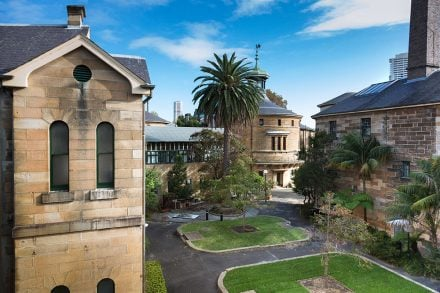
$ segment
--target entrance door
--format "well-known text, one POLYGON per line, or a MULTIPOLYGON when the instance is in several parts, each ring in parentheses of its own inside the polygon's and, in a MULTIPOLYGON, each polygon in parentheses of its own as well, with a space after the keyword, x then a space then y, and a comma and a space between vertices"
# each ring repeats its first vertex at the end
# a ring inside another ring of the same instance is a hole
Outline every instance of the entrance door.
POLYGON ((277 181, 277 185, 279 186, 283 186, 283 172, 278 172, 276 173, 277 181))

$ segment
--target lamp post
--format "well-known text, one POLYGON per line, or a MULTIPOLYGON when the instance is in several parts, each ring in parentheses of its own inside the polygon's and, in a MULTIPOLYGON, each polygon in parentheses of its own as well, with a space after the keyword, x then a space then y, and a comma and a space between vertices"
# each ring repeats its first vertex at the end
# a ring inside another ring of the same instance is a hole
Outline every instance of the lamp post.
POLYGON ((267 175, 268 171, 266 169, 264 170, 263 171, 265 183, 264 187, 265 195, 265 203, 267 203, 267 175))

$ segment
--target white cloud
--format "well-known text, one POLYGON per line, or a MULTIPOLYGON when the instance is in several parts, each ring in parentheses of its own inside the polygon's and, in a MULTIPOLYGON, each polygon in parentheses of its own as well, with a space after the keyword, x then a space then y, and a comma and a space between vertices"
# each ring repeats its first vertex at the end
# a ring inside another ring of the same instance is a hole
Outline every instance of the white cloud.
POLYGON ((105 41, 111 43, 116 43, 120 41, 120 38, 117 36, 116 35, 114 31, 109 29, 104 29, 98 33, 101 38, 105 41))
POLYGON ((148 36, 137 39, 130 43, 130 48, 134 49, 143 48, 151 48, 158 51, 172 59, 181 61, 197 67, 205 64, 207 59, 213 59, 213 53, 219 54, 236 52, 237 56, 245 57, 250 53, 249 49, 241 48, 229 48, 225 46, 223 42, 213 39, 218 35, 213 32, 218 33, 219 27, 215 24, 192 23, 194 24, 184 24, 189 30, 190 34, 179 39, 171 39, 158 36, 148 36))
POLYGON ((168 4, 171 0, 107 0, 107 1, 117 5, 126 6, 138 6, 143 5, 141 6, 146 6, 146 8, 153 6, 163 6, 168 4))
POLYGON ((410 10, 410 4, 411 0, 325 0, 318 0, 308 8, 309 11, 318 11, 323 10, 324 14, 313 24, 304 29, 301 33, 312 34, 329 34, 345 30, 360 29, 379 26, 387 26, 409 22, 410 10))
POLYGON ((237 7, 234 12, 234 15, 238 17, 242 16, 246 16, 263 14, 270 13, 272 7, 278 3, 280 2, 284 2, 286 1, 274 0, 237 0, 237 7))

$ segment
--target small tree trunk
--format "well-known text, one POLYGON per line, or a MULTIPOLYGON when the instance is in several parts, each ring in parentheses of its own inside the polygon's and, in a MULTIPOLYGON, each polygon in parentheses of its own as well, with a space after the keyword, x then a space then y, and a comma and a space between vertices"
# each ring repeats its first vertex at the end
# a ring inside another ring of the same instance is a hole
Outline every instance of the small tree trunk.
MULTIPOLYGON (((362 179, 362 187, 363 189, 362 191, 365 195, 366 193, 366 181, 363 177, 362 179)), ((365 222, 367 222, 367 212, 366 207, 363 207, 364 219, 365 222)))
POLYGON ((224 137, 223 156, 223 176, 227 175, 229 172, 229 155, 230 145, 229 126, 225 125, 224 128, 224 137))

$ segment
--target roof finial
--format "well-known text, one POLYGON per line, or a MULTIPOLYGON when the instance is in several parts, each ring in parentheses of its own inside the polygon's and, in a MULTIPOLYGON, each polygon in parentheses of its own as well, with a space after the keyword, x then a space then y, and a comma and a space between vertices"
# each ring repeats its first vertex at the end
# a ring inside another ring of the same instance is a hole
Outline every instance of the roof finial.
POLYGON ((258 63, 259 57, 258 52, 259 54, 259 48, 260 50, 261 46, 260 44, 256 44, 256 49, 255 62, 256 60, 255 65, 256 70, 258 67, 258 63))

